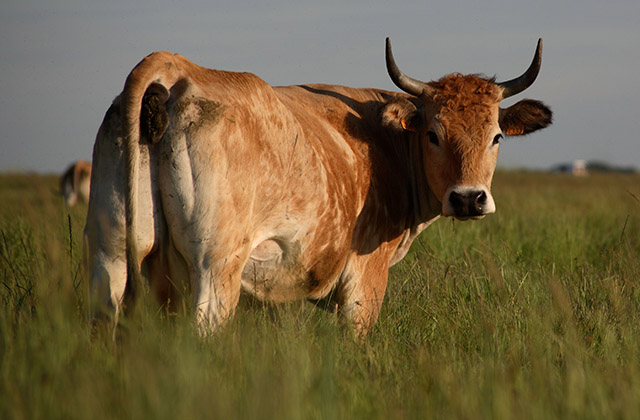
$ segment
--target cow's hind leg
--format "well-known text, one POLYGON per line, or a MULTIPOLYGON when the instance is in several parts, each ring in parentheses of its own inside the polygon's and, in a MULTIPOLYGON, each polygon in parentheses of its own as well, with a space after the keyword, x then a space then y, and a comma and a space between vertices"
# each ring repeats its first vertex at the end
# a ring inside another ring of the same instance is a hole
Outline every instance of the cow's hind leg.
POLYGON ((192 270, 191 276, 195 315, 198 325, 202 332, 210 332, 214 331, 226 322, 234 313, 238 303, 241 290, 241 268, 226 258, 220 261, 215 261, 207 268, 208 262, 199 266, 196 270, 192 270))
POLYGON ((113 317, 113 324, 117 325, 118 320, 122 307, 125 292, 127 276, 126 261, 121 258, 114 258, 101 250, 95 252, 91 252, 89 257, 91 266, 90 279, 90 287, 92 318, 98 318, 113 317))
POLYGON ((115 212, 101 211, 94 206, 89 209, 85 231, 85 250, 90 278, 89 282, 90 290, 90 317, 93 321, 94 327, 101 329, 103 325, 112 330, 115 339, 115 330, 122 310, 127 280, 127 271, 125 253, 124 227, 122 223, 118 223, 120 217, 113 217, 115 212))
POLYGON ((177 131, 170 131, 158 145, 161 158, 159 172, 163 210, 172 243, 184 261, 188 271, 195 317, 203 331, 213 331, 225 322, 234 312, 238 302, 241 288, 241 276, 243 265, 247 260, 250 246, 248 239, 243 236, 243 224, 234 223, 238 216, 238 210, 233 203, 230 185, 223 175, 216 172, 215 167, 227 165, 212 154, 218 146, 208 143, 213 135, 209 133, 202 137, 190 127, 188 137, 177 131))
POLYGON ((221 249, 214 252, 210 249, 192 247, 186 259, 189 270, 195 320, 202 333, 211 333, 224 324, 234 313, 238 303, 241 290, 241 283, 242 265, 246 258, 246 252, 227 252, 221 253, 221 249))
POLYGON ((180 256, 188 274, 192 297, 192 306, 196 322, 203 333, 213 332, 232 316, 238 303, 241 290, 241 282, 242 268, 248 257, 248 242, 240 240, 232 235, 212 235, 207 232, 220 232, 224 229, 214 229, 202 218, 198 218, 194 221, 174 223, 169 224, 169 228, 175 249, 180 256))
POLYGON ((232 235, 224 235, 225 227, 233 231, 229 226, 212 225, 210 219, 197 214, 193 217, 188 217, 174 204, 179 203, 168 194, 164 209, 168 212, 167 220, 171 221, 168 226, 173 245, 183 261, 188 274, 192 297, 192 304, 196 321, 203 332, 211 332, 220 326, 233 314, 238 303, 241 287, 241 277, 243 265, 248 256, 247 242, 240 240, 232 235))

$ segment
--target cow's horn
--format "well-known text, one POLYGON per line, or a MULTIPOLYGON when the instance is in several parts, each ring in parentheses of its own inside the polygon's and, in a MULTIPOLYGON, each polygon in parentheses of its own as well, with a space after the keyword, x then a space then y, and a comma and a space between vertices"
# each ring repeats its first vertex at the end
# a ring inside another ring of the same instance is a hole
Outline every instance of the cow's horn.
POLYGON ((517 78, 507 81, 499 83, 499 86, 503 87, 504 89, 502 97, 504 99, 517 94, 523 91, 533 84, 540 70, 542 58, 542 38, 539 38, 533 60, 526 72, 517 78))
POLYGON ((412 78, 406 75, 400 70, 395 62, 392 52, 390 39, 387 36, 386 41, 386 65, 389 75, 396 86, 408 93, 415 96, 428 95, 432 94, 432 87, 421 81, 412 78))

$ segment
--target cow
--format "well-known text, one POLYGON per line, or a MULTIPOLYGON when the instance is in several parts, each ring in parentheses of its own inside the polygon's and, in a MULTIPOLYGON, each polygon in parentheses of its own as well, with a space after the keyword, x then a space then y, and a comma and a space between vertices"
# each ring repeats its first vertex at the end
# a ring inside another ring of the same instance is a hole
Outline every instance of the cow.
POLYGON ((364 337, 376 322, 386 290, 389 268, 403 258, 417 235, 443 215, 461 220, 480 219, 496 210, 490 189, 502 136, 525 135, 552 124, 552 111, 540 101, 525 99, 503 110, 499 102, 524 90, 536 80, 541 65, 542 39, 538 43, 532 63, 520 77, 499 83, 485 76, 454 74, 427 83, 403 74, 396 63, 387 37, 386 64, 390 78, 403 92, 319 84, 273 87, 253 74, 206 69, 170 52, 154 52, 142 60, 127 77, 124 88, 107 111, 97 135, 93 155, 92 187, 85 233, 88 246, 91 292, 97 308, 117 322, 123 307, 133 305, 151 289, 162 302, 175 300, 188 291, 196 324, 204 331, 215 331, 234 314, 242 290, 264 301, 281 302, 302 299, 324 303, 358 334, 364 337))
POLYGON ((84 203, 88 203, 90 193, 91 163, 83 160, 79 160, 70 165, 63 174, 60 179, 60 193, 64 196, 65 203, 68 207, 72 207, 79 201, 84 203))

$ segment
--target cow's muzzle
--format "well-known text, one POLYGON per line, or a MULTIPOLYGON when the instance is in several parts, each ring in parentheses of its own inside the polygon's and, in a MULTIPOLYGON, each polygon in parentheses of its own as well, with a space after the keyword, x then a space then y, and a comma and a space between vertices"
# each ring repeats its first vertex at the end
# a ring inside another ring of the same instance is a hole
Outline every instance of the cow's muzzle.
POLYGON ((463 220, 472 219, 479 219, 488 214, 495 212, 495 204, 492 196, 489 190, 485 187, 481 185, 473 186, 456 186, 449 189, 445 194, 443 202, 443 215, 450 216, 463 220))

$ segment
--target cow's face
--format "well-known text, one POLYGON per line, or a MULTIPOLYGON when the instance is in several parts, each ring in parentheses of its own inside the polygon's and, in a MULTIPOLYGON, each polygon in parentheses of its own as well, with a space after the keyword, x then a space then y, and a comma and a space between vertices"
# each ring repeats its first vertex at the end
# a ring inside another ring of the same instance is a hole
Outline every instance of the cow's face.
POLYGON ((396 109, 393 113, 386 112, 386 119, 397 119, 397 126, 417 133, 422 145, 425 174, 429 187, 442 204, 442 215, 464 219, 477 219, 494 212, 496 208, 491 192, 491 183, 497 160, 500 143, 504 135, 518 135, 527 134, 550 125, 552 116, 550 109, 538 101, 523 100, 508 108, 502 110, 499 106, 501 100, 524 89, 521 83, 532 83, 539 69, 541 48, 539 44, 532 66, 537 63, 537 69, 530 69, 518 79, 500 84, 490 79, 456 74, 447 76, 437 82, 423 83, 407 77, 396 68, 388 43, 387 48, 387 62, 390 74, 397 85, 416 96, 420 101, 399 100, 387 109, 396 109))
POLYGON ((430 188, 441 202, 443 215, 456 217, 461 219, 478 218, 495 211, 495 205, 490 191, 491 183, 496 164, 502 132, 499 123, 499 90, 496 85, 477 77, 453 75, 439 81, 436 95, 425 99, 424 110, 424 123, 422 127, 416 127, 424 150, 423 158, 427 181, 430 188))

